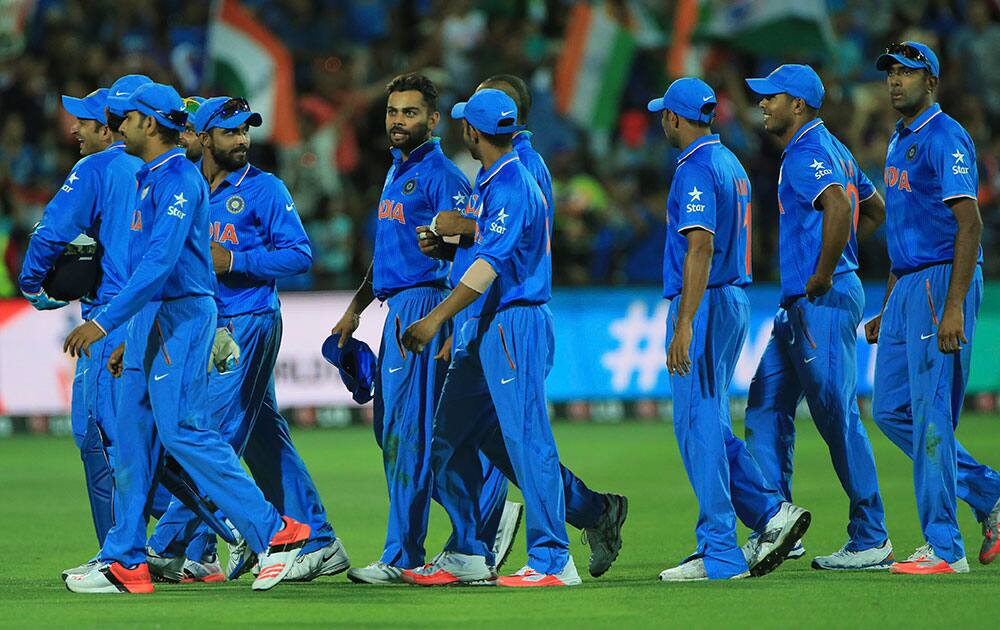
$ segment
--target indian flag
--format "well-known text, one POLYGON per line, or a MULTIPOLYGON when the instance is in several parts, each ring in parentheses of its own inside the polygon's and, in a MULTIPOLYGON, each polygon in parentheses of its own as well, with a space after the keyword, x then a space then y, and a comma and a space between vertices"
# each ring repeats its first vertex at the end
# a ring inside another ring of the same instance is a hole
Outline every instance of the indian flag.
POLYGON ((565 41, 556 69, 555 82, 557 110, 590 130, 607 131, 613 129, 618 117, 621 98, 637 46, 635 36, 624 22, 629 17, 613 14, 607 2, 581 3, 574 5, 569 19, 565 41))
POLYGON ((713 0, 702 5, 701 23, 696 33, 697 38, 722 41, 739 50, 774 57, 797 55, 824 54, 832 48, 834 38, 825 0, 713 0))
POLYGON ((291 145, 300 142, 295 110, 295 92, 292 60, 287 48, 249 11, 236 0, 216 0, 208 35, 208 82, 228 95, 245 97, 253 109, 261 114, 263 121, 260 131, 272 142, 281 145, 291 145))

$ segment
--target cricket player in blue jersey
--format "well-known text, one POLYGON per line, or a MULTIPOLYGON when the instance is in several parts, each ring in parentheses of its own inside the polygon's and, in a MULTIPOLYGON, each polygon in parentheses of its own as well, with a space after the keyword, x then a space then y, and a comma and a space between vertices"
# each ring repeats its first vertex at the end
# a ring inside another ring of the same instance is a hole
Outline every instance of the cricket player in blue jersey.
POLYGON ((749 303, 743 288, 751 283, 751 200, 749 175, 734 155, 709 128, 717 101, 714 91, 702 80, 689 77, 675 80, 661 97, 648 102, 648 110, 660 114, 662 128, 671 145, 681 150, 667 200, 667 232, 664 259, 664 297, 670 301, 666 325, 667 362, 673 398, 673 425, 684 465, 699 503, 700 513, 696 529, 697 551, 678 566, 661 571, 659 578, 667 582, 761 576, 774 570, 809 526, 811 513, 786 501, 765 478, 743 442, 733 434, 729 414, 728 390, 748 331, 749 303), (763 532, 755 558, 746 558, 736 539, 737 515, 751 530, 763 532))
POLYGON ((445 549, 423 573, 465 583, 488 583, 516 587, 567 586, 581 583, 569 551, 565 522, 564 490, 557 450, 548 417, 544 381, 552 362, 554 336, 551 312, 546 305, 551 296, 551 251, 545 198, 533 176, 524 168, 512 146, 512 134, 519 130, 515 101, 498 89, 483 89, 453 108, 451 117, 463 120, 463 138, 472 155, 483 164, 475 183, 484 204, 477 220, 475 259, 447 299, 404 331, 403 346, 414 353, 429 349, 455 315, 484 296, 460 332, 434 422, 432 461, 435 489, 452 522, 453 534, 445 549), (484 480, 479 451, 489 454, 500 446, 482 448, 485 442, 502 440, 525 502, 528 564, 514 574, 498 578, 492 560, 493 539, 482 535, 479 500, 484 480), (495 414, 483 414, 482 407, 494 407, 495 414))
POLYGON ((393 159, 384 184, 379 206, 375 248, 371 267, 346 311, 331 332, 340 335, 340 347, 356 332, 362 311, 375 299, 389 304, 379 352, 374 405, 376 440, 382 450, 389 497, 389 512, 383 557, 367 566, 349 569, 348 576, 354 582, 378 584, 400 582, 402 570, 424 565, 424 546, 432 488, 430 458, 432 422, 447 365, 433 359, 451 331, 446 325, 428 345, 433 351, 422 355, 406 351, 401 340, 406 327, 428 314, 448 294, 448 263, 422 255, 413 227, 428 224, 438 211, 461 208, 471 191, 465 176, 444 154, 432 133, 439 119, 436 87, 423 75, 409 74, 394 78, 387 87, 386 129, 393 159))
POLYGON ((940 69, 936 53, 923 43, 908 41, 890 46, 875 64, 886 73, 891 105, 902 115, 889 142, 885 169, 887 237, 891 271, 882 313, 866 325, 867 341, 878 344, 875 371, 873 415, 881 430, 914 461, 914 482, 921 527, 926 543, 906 559, 891 565, 892 573, 916 574, 965 573, 969 568, 956 514, 958 496, 969 503, 983 527, 984 538, 979 557, 982 564, 991 563, 1000 552, 1000 474, 975 460, 955 438, 970 369, 971 344, 983 291, 981 234, 982 224, 977 200, 978 182, 975 147, 969 133, 935 103, 940 69))
POLYGON ((107 367, 124 379, 118 413, 129 421, 118 423, 115 481, 121 506, 116 506, 116 520, 101 549, 101 563, 85 574, 70 575, 65 582, 70 591, 88 593, 147 593, 153 591, 145 550, 149 505, 164 449, 176 459, 244 536, 251 548, 260 555, 260 571, 253 590, 271 589, 285 577, 310 535, 310 527, 278 513, 241 466, 232 448, 219 435, 209 414, 207 369, 215 336, 216 308, 209 241, 208 184, 176 144, 187 117, 180 97, 172 87, 149 82, 130 93, 122 129, 127 151, 145 161, 137 176, 138 201, 129 228, 138 233, 130 253, 130 278, 100 313, 71 332, 63 347, 72 356, 89 353, 93 344, 127 323, 124 351, 116 349, 107 367))
MULTIPOLYGON (((816 427, 827 444, 835 471, 850 500, 847 544, 831 555, 815 557, 811 565, 817 569, 840 570, 885 569, 893 560, 871 445, 861 420, 857 400, 856 338, 864 307, 864 293, 857 273, 857 239, 869 236, 884 218, 884 203, 847 148, 829 132, 818 115, 825 91, 819 76, 808 65, 782 65, 765 78, 746 80, 750 89, 760 95, 765 129, 784 145, 778 185, 781 304, 774 321, 771 336, 750 386, 746 416, 746 443, 765 476, 790 501, 795 430, 794 419, 797 405, 804 396, 816 427)), ((805 552, 798 544, 789 555, 800 558, 805 552)))
MULTIPOLYGON (((280 179, 247 163, 251 128, 263 123, 260 114, 251 111, 247 100, 222 96, 203 101, 193 121, 204 149, 201 170, 209 184, 211 253, 218 284, 215 296, 220 332, 232 333, 239 348, 239 364, 224 372, 210 372, 209 395, 220 433, 247 463, 264 496, 282 512, 310 526, 312 535, 285 580, 310 580, 321 575, 333 575, 349 568, 349 558, 329 523, 317 489, 292 442, 286 420, 278 413, 273 372, 283 331, 275 280, 309 270, 312 259, 311 247, 290 194, 280 179)), ((215 533, 202 523, 195 537, 204 539, 200 547, 189 541, 186 562, 184 544, 194 514, 176 499, 158 524, 148 544, 161 565, 159 572, 174 581, 220 581, 224 579, 215 552, 215 533)), ((250 570, 254 559, 244 543, 230 551, 229 575, 250 570)))
MULTIPOLYGON (((628 504, 626 497, 610 493, 602 494, 591 490, 565 466, 561 466, 565 495, 567 523, 585 531, 584 539, 590 547, 589 572, 594 577, 603 576, 617 557, 622 545, 621 530, 627 516, 628 504)), ((479 498, 483 525, 482 537, 487 540, 492 532, 496 532, 493 554, 498 571, 511 549, 522 509, 522 505, 504 500, 507 480, 515 477, 505 449, 497 448, 487 456, 483 454, 484 488, 479 498), (498 467, 503 475, 495 474, 498 467)), ((439 212, 434 219, 434 232, 427 226, 418 226, 421 250, 432 256, 452 254, 451 283, 456 287, 475 258, 472 244, 476 230, 476 219, 481 213, 483 204, 479 190, 474 188, 464 211, 439 212), (442 239, 446 237, 460 237, 459 247, 449 251, 442 239)), ((550 234, 554 223, 554 200, 551 175, 545 162, 531 144, 531 132, 524 129, 513 134, 512 145, 522 164, 537 182, 546 202, 547 220, 550 234)), ((513 100, 518 110, 517 125, 525 125, 530 111, 531 95, 526 84, 518 76, 501 74, 488 78, 477 87, 477 91, 490 88, 502 91, 513 100)), ((458 312, 452 320, 453 334, 438 357, 450 360, 452 341, 476 308, 471 307, 458 312)), ((425 574, 412 576, 417 585, 435 581, 435 577, 425 574)), ((483 422, 494 422, 495 410, 490 406, 484 406, 482 412, 489 415, 483 422)), ((502 440, 484 441, 484 447, 502 446, 502 440)))
MULTIPOLYGON (((100 89, 81 99, 63 96, 64 107, 78 119, 71 129, 79 141, 82 158, 72 169, 66 181, 46 208, 41 222, 30 240, 20 275, 20 287, 32 305, 42 310, 62 306, 67 303, 48 299, 41 283, 67 244, 84 232, 92 234, 101 247, 101 281, 95 294, 81 304, 84 319, 90 319, 120 291, 128 277, 128 220, 135 201, 135 175, 143 164, 140 159, 125 152, 123 139, 119 132, 108 128, 107 89, 100 89)), ((93 360, 88 356, 78 357, 72 397, 72 419, 74 438, 81 450, 93 519, 100 547, 114 522, 113 479, 117 389, 111 376, 103 367, 113 350, 124 339, 124 330, 119 330, 99 341, 91 350, 93 360)), ((111 92, 126 93, 150 79, 139 75, 130 75, 116 81, 111 92)), ((89 570, 95 561, 64 571, 64 576, 89 570)))
POLYGON ((200 106, 206 99, 199 96, 189 96, 184 99, 184 108, 188 115, 188 120, 183 131, 180 135, 180 146, 185 149, 186 157, 193 162, 197 162, 202 159, 203 149, 196 130, 193 123, 194 118, 200 106))

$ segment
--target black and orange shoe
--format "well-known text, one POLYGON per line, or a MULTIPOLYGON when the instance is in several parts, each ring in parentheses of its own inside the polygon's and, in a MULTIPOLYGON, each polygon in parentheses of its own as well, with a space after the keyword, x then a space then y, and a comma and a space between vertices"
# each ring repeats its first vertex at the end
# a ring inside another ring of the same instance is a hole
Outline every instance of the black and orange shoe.
POLYGON ((70 591, 80 593, 129 593, 140 594, 153 592, 154 588, 147 564, 141 563, 130 569, 117 562, 97 564, 89 573, 68 576, 65 583, 70 591))
POLYGON ((291 570, 293 562, 300 553, 311 536, 311 527, 286 516, 282 516, 283 527, 272 539, 267 550, 259 556, 259 563, 260 571, 252 586, 253 590, 267 590, 277 585, 291 570))

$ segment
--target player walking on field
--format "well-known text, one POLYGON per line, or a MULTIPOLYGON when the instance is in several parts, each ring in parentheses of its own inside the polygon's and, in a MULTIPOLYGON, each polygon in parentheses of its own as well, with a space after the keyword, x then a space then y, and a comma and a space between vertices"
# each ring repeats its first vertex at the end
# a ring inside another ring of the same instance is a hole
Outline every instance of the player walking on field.
POLYGON ((905 560, 892 565, 891 572, 911 574, 966 573, 969 568, 957 519, 957 496, 970 504, 983 528, 984 538, 979 557, 983 565, 992 562, 1000 552, 1000 474, 975 460, 954 437, 969 376, 973 334, 983 291, 981 234, 982 222, 977 201, 978 183, 975 148, 969 133, 935 103, 940 67, 935 53, 925 44, 910 41, 890 46, 877 60, 876 67, 886 72, 891 104, 901 115, 888 146, 885 171, 888 250, 892 265, 882 312, 865 326, 869 343, 877 343, 873 405, 874 420, 886 435, 914 460, 913 474, 921 527, 926 543, 905 560))

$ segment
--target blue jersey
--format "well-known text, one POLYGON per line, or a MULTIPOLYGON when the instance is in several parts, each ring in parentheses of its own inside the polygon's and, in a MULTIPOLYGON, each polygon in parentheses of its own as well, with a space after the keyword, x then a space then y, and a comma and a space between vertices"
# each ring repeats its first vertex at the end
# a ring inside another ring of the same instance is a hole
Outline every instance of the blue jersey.
POLYGON ((805 295, 805 285, 815 272, 822 247, 822 208, 817 206, 819 196, 830 186, 839 185, 845 190, 853 209, 853 222, 849 239, 835 270, 835 275, 857 270, 857 249, 856 230, 860 202, 874 195, 876 190, 847 148, 827 130, 822 120, 817 118, 803 126, 795 135, 783 152, 778 184, 779 218, 779 246, 782 302, 805 295))
POLYGON ((309 241, 290 194, 285 185, 278 177, 247 164, 224 179, 209 196, 210 234, 212 239, 231 251, 233 256, 232 271, 218 277, 216 300, 219 315, 230 317, 245 314, 270 312, 280 308, 275 279, 307 272, 311 265, 312 255, 309 241))
MULTIPOLYGON (((888 145, 885 173, 886 193, 886 233, 893 274, 900 275, 937 263, 950 263, 954 256, 954 242, 958 224, 947 202, 965 197, 977 199, 978 179, 975 148, 970 135, 957 121, 942 112, 939 105, 935 104, 906 126, 899 121, 888 145)), ((982 263, 982 250, 980 246, 978 262, 982 263)))
POLYGON ((184 149, 175 148, 146 163, 137 173, 138 201, 131 219, 130 277, 120 292, 94 320, 106 333, 124 324, 150 301, 213 295, 215 284, 209 246, 208 186, 198 167, 186 159, 184 149))
POLYGON ((678 165, 671 184, 667 202, 667 232, 664 255, 664 298, 671 299, 681 293, 683 281, 683 270, 688 243, 684 233, 698 227, 714 234, 714 247, 707 287, 714 288, 728 285, 745 286, 751 282, 750 216, 751 210, 749 177, 736 156, 722 144, 717 133, 699 139, 689 145, 678 158, 678 165))
POLYGON ((428 257, 421 253, 414 228, 430 224, 435 214, 442 211, 463 210, 470 192, 469 183, 460 170, 444 155, 438 138, 432 138, 411 152, 405 161, 398 149, 391 149, 394 161, 386 177, 379 205, 373 264, 373 289, 376 297, 383 300, 398 291, 415 286, 433 284, 448 286, 449 264, 445 261, 428 257))
POLYGON ((478 313, 470 314, 492 313, 514 304, 544 304, 550 299, 552 279, 551 248, 546 202, 535 179, 523 166, 515 152, 511 151, 500 158, 487 170, 481 170, 476 180, 476 187, 480 192, 482 207, 477 220, 475 258, 482 259, 489 263, 498 276, 477 305, 478 313))
MULTIPOLYGON (((73 168, 64 184, 46 207, 42 220, 31 239, 25 256, 19 281, 21 288, 29 293, 38 293, 45 277, 67 244, 85 231, 99 242, 103 250, 101 262, 102 276, 95 298, 96 304, 105 304, 121 290, 128 278, 128 257, 129 221, 136 199, 136 174, 142 166, 142 160, 125 152, 123 142, 116 142, 104 150, 81 159, 73 168)), ((84 318, 88 317, 94 305, 82 304, 84 318)))

